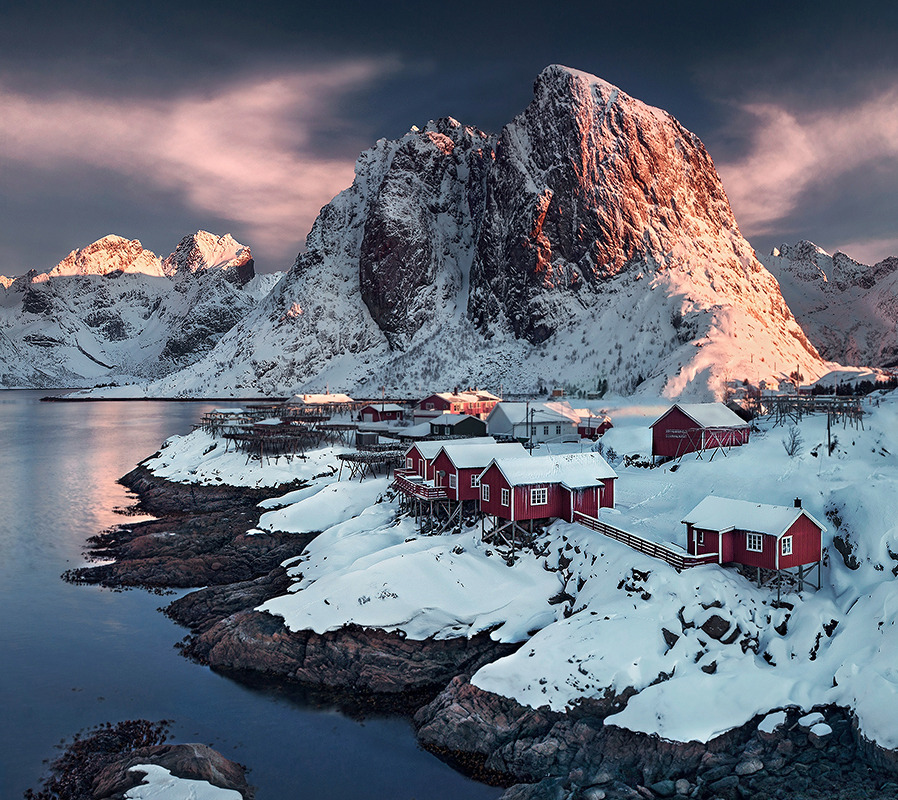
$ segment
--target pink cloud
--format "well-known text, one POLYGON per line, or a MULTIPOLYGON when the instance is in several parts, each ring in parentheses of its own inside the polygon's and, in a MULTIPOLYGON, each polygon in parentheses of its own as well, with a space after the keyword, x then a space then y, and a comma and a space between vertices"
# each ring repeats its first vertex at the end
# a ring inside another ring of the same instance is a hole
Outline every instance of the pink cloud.
POLYGON ((858 167, 868 164, 898 163, 898 87, 876 97, 836 111, 798 113, 772 103, 746 105, 743 109, 755 118, 757 125, 747 154, 740 160, 717 165, 737 219, 750 236, 774 232, 778 224, 796 208, 805 192, 820 187, 858 167))
POLYGON ((386 74, 394 65, 385 61, 357 61, 274 77, 260 78, 226 86, 214 93, 161 100, 112 100, 77 94, 37 97, 0 88, 0 138, 7 159, 50 171, 78 164, 115 171, 124 177, 181 194, 187 206, 241 223, 250 235, 249 243, 282 250, 286 244, 300 243, 323 204, 352 182, 354 158, 321 157, 314 152, 310 132, 337 120, 336 103, 349 92, 386 74))

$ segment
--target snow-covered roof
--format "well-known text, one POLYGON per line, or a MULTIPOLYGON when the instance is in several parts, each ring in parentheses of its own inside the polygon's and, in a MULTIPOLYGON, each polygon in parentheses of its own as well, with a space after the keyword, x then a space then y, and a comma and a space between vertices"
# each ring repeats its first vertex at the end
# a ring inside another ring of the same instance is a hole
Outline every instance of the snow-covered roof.
POLYGON ((802 515, 806 516, 825 532, 826 528, 803 508, 791 506, 779 506, 714 496, 709 496, 700 502, 682 521, 697 528, 714 531, 723 532, 735 529, 749 531, 779 537, 802 515))
POLYGON ((432 419, 429 424, 434 425, 447 425, 454 426, 466 419, 479 419, 473 415, 463 414, 455 414, 446 412, 439 416, 432 419))
MULTIPOLYGON (((415 443, 412 447, 416 448, 423 458, 430 460, 436 457, 439 452, 448 443, 444 440, 428 440, 415 443)), ((492 444, 496 443, 494 437, 474 437, 466 439, 460 439, 452 442, 452 446, 466 446, 492 444)))
POLYGON ((568 422, 579 423, 580 419, 567 402, 540 402, 536 403, 510 402, 502 401, 495 406, 491 414, 504 414, 509 421, 514 424, 524 424, 530 422, 534 424, 549 422, 568 422))
POLYGON ((699 404, 677 403, 658 418, 650 427, 653 427, 675 408, 685 414, 700 426, 706 428, 735 427, 747 427, 748 423, 722 403, 705 403, 699 404))
POLYGON ((399 405, 394 403, 387 403, 383 404, 377 403, 370 403, 362 408, 362 410, 372 408, 381 412, 402 412, 403 408, 399 405))
POLYGON ((400 433, 401 436, 405 438, 422 438, 431 435, 430 422, 424 422, 403 429, 400 433))
POLYGON ((519 457, 530 458, 522 445, 518 442, 508 443, 486 443, 473 445, 469 442, 479 442, 479 440, 469 440, 461 442, 444 443, 442 449, 456 469, 485 468, 493 459, 519 457))
POLYGON ((327 393, 325 394, 312 394, 294 395, 286 402, 291 405, 310 404, 337 404, 350 403, 354 402, 352 398, 343 393, 327 393))
POLYGON ((497 467, 511 486, 526 485, 538 483, 559 483, 569 488, 579 488, 596 485, 597 481, 618 477, 615 472, 599 453, 583 453, 517 458, 499 458, 494 460, 497 467))

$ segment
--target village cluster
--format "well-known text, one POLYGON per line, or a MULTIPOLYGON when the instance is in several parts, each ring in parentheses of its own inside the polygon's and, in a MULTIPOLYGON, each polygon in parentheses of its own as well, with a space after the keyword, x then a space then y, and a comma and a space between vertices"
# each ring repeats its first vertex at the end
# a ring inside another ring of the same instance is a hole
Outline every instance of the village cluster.
MULTIPOLYGON (((391 470, 402 510, 413 515, 423 533, 440 533, 479 521, 484 539, 513 553, 557 519, 579 524, 682 569, 709 563, 741 565, 754 570, 758 581, 796 572, 800 589, 815 565, 819 588, 823 525, 808 512, 797 497, 793 506, 779 506, 714 496, 705 497, 695 508, 683 510, 687 547, 646 538, 624 528, 616 517, 601 511, 614 508, 617 473, 604 457, 600 437, 613 426, 607 414, 574 408, 560 396, 547 401, 507 402, 487 391, 437 392, 415 403, 359 402, 343 394, 296 395, 280 407, 262 406, 246 409, 221 409, 206 416, 203 423, 259 459, 322 443, 323 439, 355 444, 354 450, 337 455, 351 480, 391 470)), ((749 444, 751 424, 724 403, 676 403, 652 423, 652 464, 663 464, 692 453, 710 460, 720 451, 749 444)))

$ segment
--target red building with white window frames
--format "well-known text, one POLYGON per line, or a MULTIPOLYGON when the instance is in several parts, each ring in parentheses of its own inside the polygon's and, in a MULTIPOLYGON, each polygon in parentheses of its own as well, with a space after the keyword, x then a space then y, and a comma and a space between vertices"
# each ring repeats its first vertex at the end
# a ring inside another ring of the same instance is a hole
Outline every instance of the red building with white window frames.
POLYGON ((464 392, 454 393, 435 393, 419 401, 414 412, 414 417, 416 422, 428 421, 445 413, 485 417, 500 400, 495 394, 482 390, 469 390, 464 392))
POLYGON ((359 411, 359 420, 363 422, 376 422, 401 420, 403 416, 403 408, 397 404, 389 403, 380 403, 363 406, 359 411))
POLYGON ((694 555, 717 554, 719 564, 734 563, 771 570, 785 570, 817 564, 822 560, 822 532, 827 529, 800 505, 800 500, 796 500, 794 506, 777 506, 712 496, 704 499, 682 520, 687 527, 687 551, 694 555))
POLYGON ((702 404, 675 404, 652 424, 652 456, 676 458, 688 453, 718 448, 728 448, 749 443, 750 425, 722 403, 706 403, 702 404))
POLYGON ((445 487, 448 498, 452 501, 459 502, 471 500, 475 501, 480 499, 480 475, 493 459, 507 457, 528 457, 525 449, 519 442, 505 444, 487 443, 475 445, 456 443, 445 443, 433 461, 434 476, 442 474, 446 477, 440 483, 445 487))
POLYGON ((573 521, 575 512, 596 518, 601 507, 614 507, 614 484, 617 474, 597 452, 565 455, 494 460, 481 475, 481 511, 485 514, 500 519, 514 522, 559 518, 569 522, 573 521))

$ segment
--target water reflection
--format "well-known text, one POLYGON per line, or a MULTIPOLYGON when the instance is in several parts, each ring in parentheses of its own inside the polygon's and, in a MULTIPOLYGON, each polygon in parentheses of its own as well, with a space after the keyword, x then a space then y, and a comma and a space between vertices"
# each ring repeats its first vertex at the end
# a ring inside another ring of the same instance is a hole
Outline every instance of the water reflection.
POLYGON ((208 406, 195 403, 38 403, 45 392, 0 392, 0 606, 3 610, 0 695, 0 798, 14 798, 35 784, 57 743, 90 725, 138 717, 173 720, 177 740, 205 742, 251 767, 250 781, 259 787, 258 800, 293 798, 496 798, 500 791, 468 781, 417 748, 407 722, 393 718, 356 722, 334 711, 299 705, 296 697, 250 689, 183 660, 172 647, 184 633, 155 610, 167 600, 139 591, 117 592, 63 583, 58 575, 81 562, 84 539, 125 519, 112 510, 129 502, 125 490, 114 482, 170 435, 187 432, 208 406))

